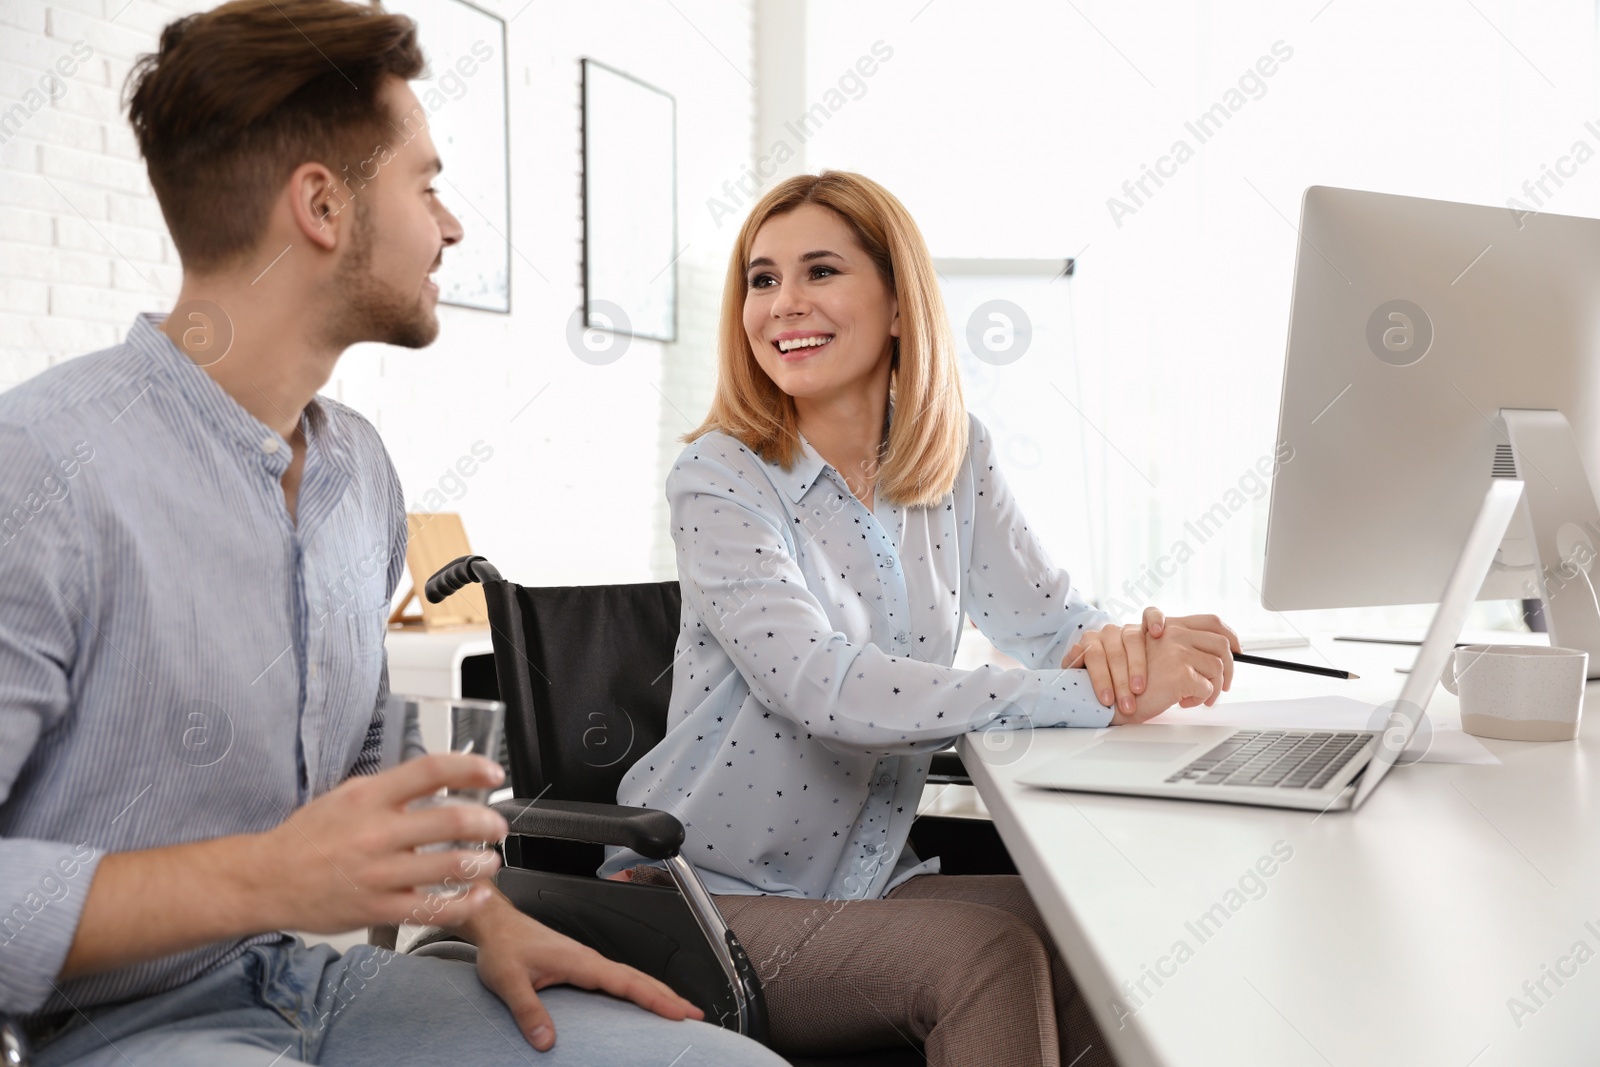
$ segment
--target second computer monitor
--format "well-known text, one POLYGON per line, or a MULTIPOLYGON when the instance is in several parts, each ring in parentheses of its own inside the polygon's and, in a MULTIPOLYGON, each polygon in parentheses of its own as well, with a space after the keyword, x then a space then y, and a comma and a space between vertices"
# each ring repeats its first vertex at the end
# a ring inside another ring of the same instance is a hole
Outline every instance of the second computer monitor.
POLYGON ((1542 489, 1549 544, 1560 543, 1560 558, 1548 547, 1538 567, 1528 521, 1518 523, 1479 597, 1516 600, 1567 587, 1595 616, 1594 587, 1600 584, 1600 529, 1594 519, 1595 472, 1600 469, 1600 220, 1314 186, 1304 194, 1277 444, 1285 457, 1272 489, 1262 599, 1273 610, 1426 603, 1437 599, 1494 474, 1521 474, 1532 498, 1542 489), (1572 463, 1562 470, 1539 447, 1561 452, 1559 418, 1556 435, 1514 449, 1501 410, 1559 411, 1572 428, 1572 463))

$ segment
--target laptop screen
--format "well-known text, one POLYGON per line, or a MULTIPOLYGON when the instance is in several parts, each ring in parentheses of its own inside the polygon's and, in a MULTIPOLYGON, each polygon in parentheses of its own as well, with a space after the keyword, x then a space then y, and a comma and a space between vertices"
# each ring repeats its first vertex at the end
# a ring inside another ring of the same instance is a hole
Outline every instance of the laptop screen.
POLYGON ((1478 515, 1447 582, 1438 607, 1399 697, 1391 706, 1388 722, 1378 741, 1378 748, 1363 776, 1351 808, 1359 807, 1398 759, 1419 724, 1456 644, 1469 610, 1483 584, 1522 495, 1523 481, 1512 478, 1493 478, 1478 515))

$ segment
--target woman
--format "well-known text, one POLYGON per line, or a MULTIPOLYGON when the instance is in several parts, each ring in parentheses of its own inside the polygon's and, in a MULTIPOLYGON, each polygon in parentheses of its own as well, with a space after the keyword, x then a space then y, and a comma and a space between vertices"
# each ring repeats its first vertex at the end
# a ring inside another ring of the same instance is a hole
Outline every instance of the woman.
MULTIPOLYGON (((944 877, 905 848, 933 751, 971 730, 1141 721, 1173 704, 1211 701, 1230 683, 1232 634, 1214 618, 1147 619, 1148 630, 1111 626, 1050 562, 1005 486, 984 427, 965 413, 954 354, 930 259, 914 222, 888 191, 858 175, 832 172, 785 181, 753 208, 734 249, 724 296, 718 390, 710 413, 676 463, 667 484, 684 604, 667 735, 625 778, 618 801, 670 810, 686 825, 684 853, 696 865, 762 976, 777 1051, 812 1055, 918 1038, 931 1064, 1091 1064, 1111 1061, 1019 877, 944 877), (951 670, 965 615, 1025 668, 951 670)), ((664 881, 634 853, 613 854, 601 871, 664 881)))

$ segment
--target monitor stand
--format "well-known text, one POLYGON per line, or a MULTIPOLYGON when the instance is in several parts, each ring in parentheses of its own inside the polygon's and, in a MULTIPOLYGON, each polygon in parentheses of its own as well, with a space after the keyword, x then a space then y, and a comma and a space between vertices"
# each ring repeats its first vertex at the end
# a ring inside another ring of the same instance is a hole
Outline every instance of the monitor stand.
POLYGON ((1518 477, 1526 483, 1518 514, 1524 516, 1520 528, 1529 533, 1533 559, 1515 561, 1531 564, 1534 573, 1524 585, 1524 595, 1542 599, 1551 645, 1589 652, 1588 678, 1600 678, 1600 556, 1600 513, 1572 429, 1561 411, 1503 408, 1498 412, 1509 444, 1497 446, 1493 472, 1498 477, 1518 477))

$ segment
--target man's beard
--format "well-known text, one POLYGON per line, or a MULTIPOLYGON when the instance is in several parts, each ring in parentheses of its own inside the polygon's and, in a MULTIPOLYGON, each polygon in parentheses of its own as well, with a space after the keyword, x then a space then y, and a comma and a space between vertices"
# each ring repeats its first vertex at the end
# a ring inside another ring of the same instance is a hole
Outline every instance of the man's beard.
POLYGON ((433 311, 426 306, 419 290, 410 297, 384 285, 372 272, 371 224, 363 203, 358 200, 351 250, 341 269, 336 283, 346 311, 347 321, 333 328, 348 337, 345 344, 361 341, 376 341, 409 348, 423 348, 432 343, 439 333, 439 324, 433 311))

